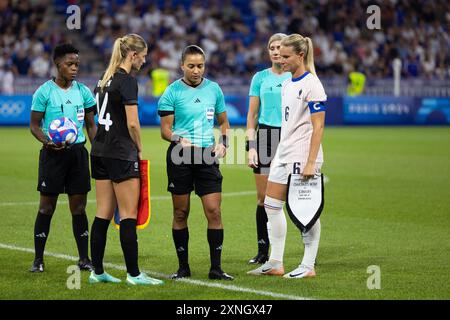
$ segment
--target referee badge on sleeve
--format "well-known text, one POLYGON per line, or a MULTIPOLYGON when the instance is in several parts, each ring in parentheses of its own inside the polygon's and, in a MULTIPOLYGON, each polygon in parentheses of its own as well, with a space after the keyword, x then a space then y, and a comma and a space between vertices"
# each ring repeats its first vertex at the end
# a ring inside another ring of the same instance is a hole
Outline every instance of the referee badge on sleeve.
POLYGON ((324 197, 323 174, 317 175, 313 178, 304 181, 301 174, 290 174, 288 180, 287 201, 286 205, 289 216, 295 225, 303 232, 307 232, 315 223, 321 214, 324 206, 324 197))
POLYGON ((83 107, 81 106, 79 107, 77 107, 77 119, 79 122, 83 122, 84 120, 85 115, 85 111, 83 107))
POLYGON ((205 110, 205 115, 207 120, 209 121, 213 121, 214 119, 215 108, 213 106, 211 107, 206 107, 205 110))

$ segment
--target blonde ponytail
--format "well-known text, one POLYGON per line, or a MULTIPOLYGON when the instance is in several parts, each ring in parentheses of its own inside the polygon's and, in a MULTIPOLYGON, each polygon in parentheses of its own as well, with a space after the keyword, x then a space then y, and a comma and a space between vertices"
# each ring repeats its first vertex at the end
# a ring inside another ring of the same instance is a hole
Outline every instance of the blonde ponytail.
POLYGON ((307 46, 307 50, 305 59, 306 63, 305 65, 307 70, 311 73, 315 75, 316 75, 316 73, 314 63, 314 52, 312 40, 308 37, 304 37, 304 38, 306 41, 307 46))
POLYGON ((121 38, 117 38, 114 43, 112 53, 108 67, 105 72, 100 82, 100 87, 102 92, 107 83, 112 77, 126 57, 129 51, 141 52, 147 48, 147 45, 144 39, 140 36, 136 34, 129 34, 121 38))
POLYGON ((108 67, 106 70, 100 83, 100 87, 102 91, 103 91, 106 84, 110 79, 116 71, 119 66, 122 62, 123 61, 123 57, 121 51, 122 38, 117 38, 114 43, 112 53, 108 67))

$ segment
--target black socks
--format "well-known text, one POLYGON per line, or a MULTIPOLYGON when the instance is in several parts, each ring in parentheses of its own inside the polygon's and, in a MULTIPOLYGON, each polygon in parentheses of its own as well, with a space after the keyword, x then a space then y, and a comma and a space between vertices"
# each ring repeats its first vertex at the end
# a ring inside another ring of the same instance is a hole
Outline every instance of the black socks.
POLYGON ((94 267, 96 275, 100 275, 104 272, 103 265, 103 261, 106 244, 107 237, 107 233, 110 222, 110 220, 100 219, 102 218, 95 217, 91 230, 91 237, 90 241, 91 249, 92 263, 94 267))
MULTIPOLYGON (((138 266, 138 249, 136 227, 136 219, 125 219, 120 222, 120 240, 127 270, 127 273, 134 277, 139 275, 140 273, 138 266)), ((96 217, 94 220, 91 231, 91 249, 92 261, 96 274, 101 274, 104 272, 103 265, 103 260, 106 244, 107 232, 110 221, 96 217)))
POLYGON ((222 248, 224 236, 224 230, 222 229, 207 229, 207 237, 210 248, 211 269, 214 269, 219 270, 221 267, 221 258, 222 248))
MULTIPOLYGON (((221 267, 221 260, 222 246, 224 237, 224 233, 223 229, 207 229, 207 238, 209 245, 210 249, 210 253, 211 269, 219 270, 221 267)), ((172 229, 172 233, 175 246, 179 262, 179 267, 184 268, 188 267, 188 246, 189 234, 188 227, 184 229, 178 230, 172 229)))
POLYGON ((266 212, 264 206, 257 206, 256 215, 257 231, 258 249, 258 253, 268 255, 269 249, 269 245, 270 245, 268 236, 267 225, 268 220, 266 212))
POLYGON ((72 215, 72 223, 73 233, 76 241, 80 259, 84 259, 88 258, 88 247, 89 241, 88 220, 86 214, 79 215, 72 215))
POLYGON ((38 212, 35 223, 34 230, 34 235, 35 255, 35 259, 39 259, 43 260, 43 256, 46 242, 48 237, 52 215, 48 215, 42 214, 38 212))
POLYGON ((140 273, 138 266, 138 247, 136 227, 137 223, 137 219, 125 219, 120 221, 120 240, 125 260, 127 271, 132 277, 137 277, 140 273))
POLYGON ((175 247, 176 250, 180 268, 184 268, 188 267, 188 250, 189 232, 188 228, 184 228, 179 230, 173 229, 172 230, 173 239, 175 247))

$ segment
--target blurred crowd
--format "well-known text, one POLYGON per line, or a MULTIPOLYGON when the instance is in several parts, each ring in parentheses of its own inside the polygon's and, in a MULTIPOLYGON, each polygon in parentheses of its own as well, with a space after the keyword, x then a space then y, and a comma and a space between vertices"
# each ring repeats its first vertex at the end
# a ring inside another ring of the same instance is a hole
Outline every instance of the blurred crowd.
MULTIPOLYGON (((386 0, 382 1, 354 0, 321 0, 305 1, 283 0, 177 0, 165 1, 127 0, 106 1, 102 0, 87 1, 35 0, 0 0, 0 72, 39 77, 48 77, 51 73, 51 51, 53 46, 64 39, 64 33, 49 27, 44 18, 49 7, 55 4, 68 6, 73 2, 81 7, 82 16, 81 21, 83 40, 99 53, 96 58, 102 60, 106 66, 115 38, 131 32, 141 34, 149 43, 147 71, 157 68, 167 69, 173 78, 178 77, 181 51, 187 44, 197 44, 204 48, 208 57, 207 71, 210 78, 231 77, 248 80, 254 72, 269 66, 266 47, 269 36, 277 32, 301 34, 312 38, 315 48, 315 62, 317 71, 321 77, 345 76, 352 71, 363 72, 368 77, 392 77, 392 60, 397 57, 402 60, 402 76, 408 78, 420 77, 446 79, 450 78, 450 2, 443 0, 386 0), (367 28, 367 20, 371 14, 366 12, 367 7, 374 4, 380 7, 381 30, 367 28)), ((95 61, 82 61, 89 64, 95 61)))

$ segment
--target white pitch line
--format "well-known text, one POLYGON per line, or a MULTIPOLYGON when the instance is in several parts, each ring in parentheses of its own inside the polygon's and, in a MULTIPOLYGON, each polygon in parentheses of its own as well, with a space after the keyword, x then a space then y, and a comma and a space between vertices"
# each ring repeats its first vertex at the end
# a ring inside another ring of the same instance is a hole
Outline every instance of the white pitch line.
MULTIPOLYGON (((172 281, 182 282, 198 286, 202 286, 207 287, 223 289, 224 290, 248 293, 276 298, 291 300, 312 300, 312 298, 284 294, 268 291, 257 290, 249 288, 241 287, 234 285, 225 285, 223 284, 190 279, 180 279, 178 280, 174 280, 172 281)), ((21 247, 0 243, 0 248, 5 249, 30 253, 34 254, 34 249, 21 247)), ((62 254, 57 253, 53 253, 45 251, 45 255, 56 258, 61 259, 72 261, 78 261, 78 257, 62 254)), ((171 276, 161 273, 148 270, 142 270, 146 273, 154 276, 168 279, 171 276)), ((124 271, 126 270, 125 266, 109 263, 104 263, 105 268, 106 267, 124 271)))
MULTIPOLYGON (((29 201, 25 202, 0 202, 0 207, 15 206, 28 206, 26 205, 34 206, 39 204, 39 202, 37 201, 29 201)), ((255 195, 257 191, 243 191, 239 192, 230 192, 222 193, 223 198, 224 197, 229 197, 242 196, 255 195)), ((151 196, 151 200, 159 201, 160 200, 170 200, 172 196, 168 195, 161 195, 157 196, 151 196)), ((58 204, 68 204, 68 200, 58 200, 58 204)), ((325 184, 329 182, 330 180, 328 176, 324 175, 324 182, 325 184)), ((95 203, 96 199, 88 199, 87 202, 90 203, 95 203)))
MULTIPOLYGON (((26 205, 34 206, 39 204, 39 201, 28 201, 26 202, 0 202, 0 207, 15 206, 28 206, 26 205)), ((230 192, 222 193, 223 198, 224 197, 231 197, 242 196, 255 195, 257 191, 243 191, 239 192, 230 192)), ((151 200, 159 201, 160 200, 170 200, 172 196, 168 195, 161 195, 157 196, 151 196, 151 200)), ((66 204, 69 202, 66 200, 58 200, 58 204, 66 204)), ((325 184, 329 182, 330 181, 329 177, 324 175, 324 182, 325 184)), ((87 202, 90 203, 95 203, 96 199, 88 199, 87 202)))
MULTIPOLYGON (((30 205, 30 206, 39 204, 39 201, 28 201, 26 202, 0 202, 0 207, 3 206, 23 206, 30 205)), ((240 192, 234 192, 222 193, 223 198, 224 197, 231 197, 242 196, 255 195, 257 191, 244 191, 240 192)), ((160 200, 168 200, 172 199, 170 195, 162 195, 158 196, 151 196, 151 200, 159 201, 160 200)), ((68 204, 68 200, 58 200, 58 204, 68 204)), ((88 199, 87 202, 90 203, 94 203, 97 201, 94 199, 88 199)))

